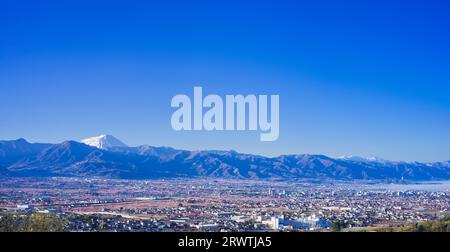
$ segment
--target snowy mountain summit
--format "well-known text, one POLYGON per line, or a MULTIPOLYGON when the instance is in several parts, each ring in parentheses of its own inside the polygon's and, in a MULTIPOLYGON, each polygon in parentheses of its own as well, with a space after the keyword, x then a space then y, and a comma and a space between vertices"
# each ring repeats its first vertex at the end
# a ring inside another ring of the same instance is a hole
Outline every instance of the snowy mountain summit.
POLYGON ((107 150, 111 148, 118 147, 128 147, 128 146, 113 136, 111 135, 104 135, 106 134, 95 137, 87 138, 88 139, 83 139, 82 142, 83 143, 87 145, 95 147, 100 149, 107 150))
POLYGON ((384 163, 388 161, 381 158, 375 157, 362 157, 358 156, 348 155, 349 156, 344 156, 338 157, 338 159, 343 160, 356 162, 369 163, 373 162, 376 163, 384 163))

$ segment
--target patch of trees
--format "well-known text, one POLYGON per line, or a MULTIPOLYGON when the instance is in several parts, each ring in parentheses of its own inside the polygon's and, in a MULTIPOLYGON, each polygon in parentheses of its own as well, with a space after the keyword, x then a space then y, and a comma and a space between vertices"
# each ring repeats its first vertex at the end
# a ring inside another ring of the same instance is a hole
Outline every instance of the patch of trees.
POLYGON ((53 213, 29 213, 25 214, 9 213, 0 213, 0 232, 63 232, 66 226, 67 220, 53 213))
POLYGON ((373 230, 368 230, 370 231, 383 232, 450 232, 450 217, 447 217, 437 221, 428 221, 397 227, 389 227, 377 228, 373 230))

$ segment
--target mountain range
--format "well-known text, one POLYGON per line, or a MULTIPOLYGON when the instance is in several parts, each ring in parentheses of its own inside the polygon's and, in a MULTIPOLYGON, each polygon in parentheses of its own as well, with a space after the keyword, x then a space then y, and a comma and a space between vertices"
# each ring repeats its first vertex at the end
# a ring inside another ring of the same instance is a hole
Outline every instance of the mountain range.
POLYGON ((67 141, 57 144, 30 143, 23 139, 8 141, 0 141, 0 176, 23 177, 92 177, 126 179, 185 178, 207 177, 212 178, 252 179, 269 179, 284 180, 288 179, 345 180, 450 180, 450 161, 426 163, 416 162, 397 162, 374 158, 364 158, 352 156, 333 158, 322 155, 284 155, 276 157, 267 157, 256 155, 244 154, 233 151, 195 151, 179 150, 168 147, 156 147, 145 145, 134 147, 129 147, 115 137, 108 135, 102 135, 98 137, 85 139, 80 142, 72 141, 67 141))

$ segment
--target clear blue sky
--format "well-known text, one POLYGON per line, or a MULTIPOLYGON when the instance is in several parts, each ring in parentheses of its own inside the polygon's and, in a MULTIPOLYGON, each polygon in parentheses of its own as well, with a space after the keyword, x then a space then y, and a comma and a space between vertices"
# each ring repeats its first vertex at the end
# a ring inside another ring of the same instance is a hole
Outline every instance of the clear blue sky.
POLYGON ((377 156, 392 160, 441 161, 450 159, 450 1, 304 1, 223 1, 158 1, 154 2, 76 1, 0 1, 0 139, 13 139, 23 137, 34 142, 58 142, 68 139, 77 140, 102 133, 112 134, 130 145, 147 144, 189 149, 232 149, 243 152, 270 155, 297 153, 317 153, 333 156, 348 155, 377 156), (192 94, 194 85, 202 85, 204 93, 229 94, 280 94, 280 139, 275 142, 259 142, 259 132, 174 132, 170 124, 170 99, 178 93, 192 94))

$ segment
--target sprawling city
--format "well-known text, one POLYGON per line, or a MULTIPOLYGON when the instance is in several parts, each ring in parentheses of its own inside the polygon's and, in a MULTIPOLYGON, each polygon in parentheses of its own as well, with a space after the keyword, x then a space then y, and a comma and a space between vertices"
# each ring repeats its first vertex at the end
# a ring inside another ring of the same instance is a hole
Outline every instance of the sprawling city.
MULTIPOLYGON (((27 228, 25 223, 31 216, 49 221, 50 231, 83 232, 200 232, 209 231, 232 232, 334 232, 387 231, 399 228, 424 228, 420 223, 443 222, 447 232, 450 213, 450 196, 448 183, 408 184, 385 184, 354 182, 333 182, 321 183, 313 181, 266 181, 207 179, 131 180, 97 179, 93 178, 1 178, 0 183, 0 228, 4 231, 27 228)), ((39 225, 33 224, 30 231, 39 231, 39 225)))

